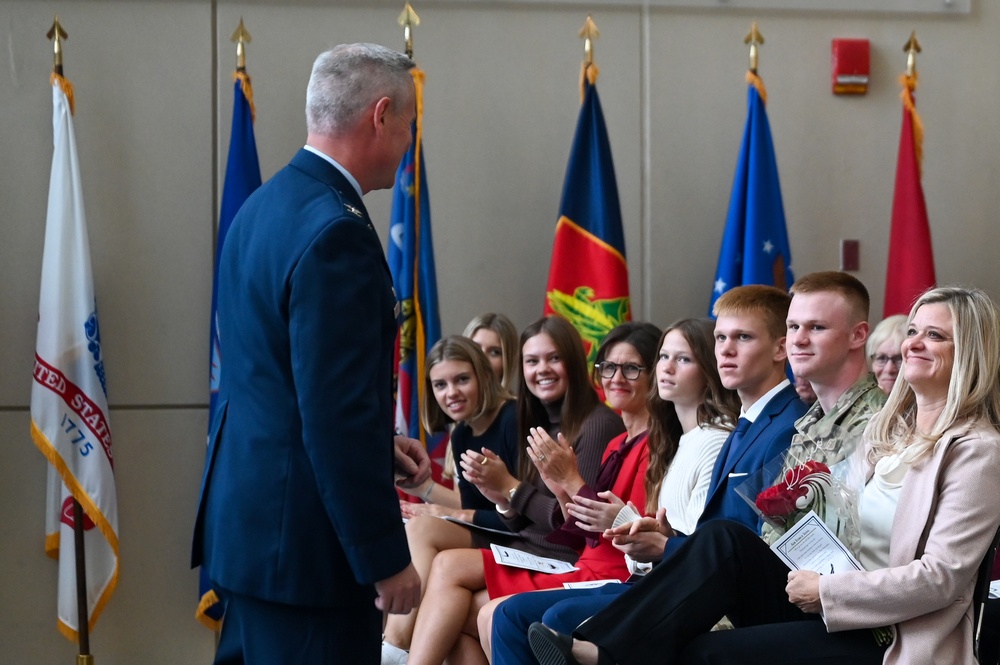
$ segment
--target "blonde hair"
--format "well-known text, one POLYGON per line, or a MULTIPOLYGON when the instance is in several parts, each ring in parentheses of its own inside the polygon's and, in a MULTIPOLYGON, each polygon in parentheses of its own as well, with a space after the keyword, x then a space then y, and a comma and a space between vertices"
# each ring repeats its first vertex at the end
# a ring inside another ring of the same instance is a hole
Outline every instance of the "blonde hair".
POLYGON ((503 374, 501 378, 501 383, 506 390, 513 394, 519 385, 520 381, 520 355, 518 343, 519 338, 518 331, 508 317, 500 313, 489 312, 477 316, 470 321, 462 334, 470 339, 481 329, 487 329, 496 333, 500 340, 503 363, 503 374))
POLYGON ((430 375, 431 369, 445 360, 451 360, 469 363, 472 367, 478 386, 478 405, 468 422, 471 426, 481 419, 495 414, 503 403, 513 398, 501 385, 481 348, 476 344, 464 336, 453 335, 439 340, 431 349, 427 356, 425 376, 425 396, 421 406, 421 419, 426 432, 441 432, 454 420, 444 413, 434 396, 430 375))
POLYGON ((1000 311, 986 293, 979 289, 952 286, 932 289, 917 298, 907 318, 907 335, 915 314, 922 305, 944 303, 951 312, 953 324, 954 356, 946 403, 931 431, 922 434, 916 431, 916 397, 912 388, 905 378, 905 372, 901 372, 882 411, 873 417, 870 433, 874 445, 868 459, 872 462, 899 451, 910 444, 912 461, 917 460, 931 453, 934 445, 947 429, 964 422, 985 422, 995 427, 1000 425, 1000 311))

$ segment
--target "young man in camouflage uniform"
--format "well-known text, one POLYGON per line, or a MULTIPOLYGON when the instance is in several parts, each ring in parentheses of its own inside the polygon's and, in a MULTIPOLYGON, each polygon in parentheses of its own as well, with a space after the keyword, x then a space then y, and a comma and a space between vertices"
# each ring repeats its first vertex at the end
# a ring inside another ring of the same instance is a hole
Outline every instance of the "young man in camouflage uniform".
MULTIPOLYGON (((871 416, 882 408, 886 397, 868 370, 865 353, 865 346, 869 330, 868 318, 870 301, 867 289, 859 280, 843 272, 829 271, 812 273, 799 279, 791 288, 792 299, 787 318, 787 351, 793 374, 809 381, 818 399, 795 424, 796 429, 781 472, 811 459, 831 466, 846 458, 854 451, 871 416)), ((771 544, 780 534, 765 523, 762 537, 771 544)))

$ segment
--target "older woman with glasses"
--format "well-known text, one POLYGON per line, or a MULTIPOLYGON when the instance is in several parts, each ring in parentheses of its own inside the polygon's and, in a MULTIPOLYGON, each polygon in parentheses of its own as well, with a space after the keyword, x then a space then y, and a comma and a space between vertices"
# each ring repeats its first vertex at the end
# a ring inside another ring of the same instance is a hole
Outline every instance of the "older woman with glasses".
POLYGON ((868 337, 866 349, 871 369, 880 388, 887 394, 891 391, 902 366, 901 346, 905 336, 907 317, 901 314, 888 317, 879 323, 868 337))

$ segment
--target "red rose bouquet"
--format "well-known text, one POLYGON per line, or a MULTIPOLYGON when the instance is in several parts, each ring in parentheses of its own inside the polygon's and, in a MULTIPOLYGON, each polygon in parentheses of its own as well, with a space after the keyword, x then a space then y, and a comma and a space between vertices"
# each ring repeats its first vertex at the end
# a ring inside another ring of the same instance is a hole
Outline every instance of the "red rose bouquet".
POLYGON ((832 484, 832 479, 829 467, 823 463, 810 460, 788 470, 778 483, 760 492, 755 499, 755 504, 764 518, 775 526, 785 528, 789 527, 810 511, 814 510, 820 515, 824 515, 827 494, 832 484))

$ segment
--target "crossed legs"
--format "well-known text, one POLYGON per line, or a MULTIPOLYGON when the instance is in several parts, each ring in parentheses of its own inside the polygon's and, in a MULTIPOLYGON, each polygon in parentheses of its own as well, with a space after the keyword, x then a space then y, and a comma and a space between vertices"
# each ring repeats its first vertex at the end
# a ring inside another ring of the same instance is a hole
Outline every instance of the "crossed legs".
MULTIPOLYGON (((434 558, 442 551, 463 548, 471 548, 472 538, 469 531, 463 527, 432 516, 422 515, 411 519, 406 526, 407 539, 412 561, 422 581, 422 591, 426 592, 428 578, 434 558)), ((387 615, 384 631, 384 641, 401 649, 409 649, 418 613, 418 608, 405 615, 387 615)))

